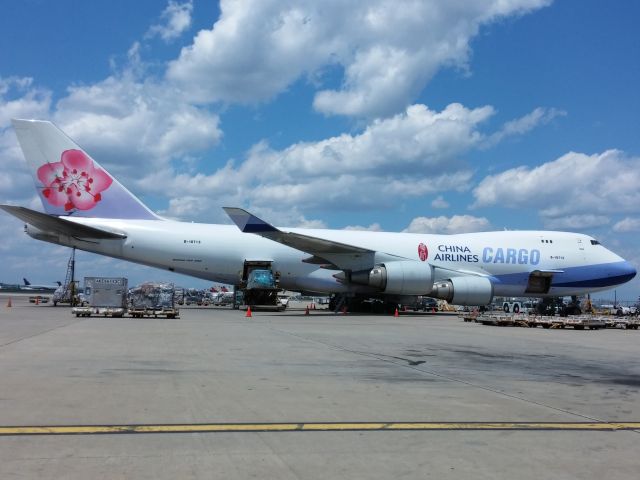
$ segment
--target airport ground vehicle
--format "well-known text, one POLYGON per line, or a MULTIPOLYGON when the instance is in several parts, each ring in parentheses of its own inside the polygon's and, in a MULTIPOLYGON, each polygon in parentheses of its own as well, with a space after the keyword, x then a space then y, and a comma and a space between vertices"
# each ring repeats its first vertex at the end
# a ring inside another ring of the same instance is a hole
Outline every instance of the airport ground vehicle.
POLYGON ((278 295, 278 302, 286 309, 287 305, 288 306, 290 299, 291 298, 285 295, 278 295))
POLYGON ((503 303, 502 310, 506 313, 527 313, 534 312, 537 306, 537 302, 527 301, 505 301, 503 303))
POLYGON ((72 306, 79 304, 79 299, 78 295, 79 291, 78 285, 78 281, 73 281, 68 284, 64 284, 58 287, 54 292, 52 296, 52 300, 53 306, 57 306, 59 304, 69 304, 72 306))
POLYGON ((84 297, 83 304, 72 308, 72 313, 78 317, 100 316, 122 317, 126 313, 127 309, 128 279, 123 277, 84 277, 84 297))
POLYGON ((437 300, 429 297, 421 297, 413 306, 413 310, 416 311, 420 310, 425 311, 439 311, 439 306, 437 300))
POLYGON ((29 296, 29 302, 32 303, 39 304, 48 303, 50 298, 48 296, 40 295, 35 295, 33 296, 29 296))
POLYGON ((245 262, 243 278, 240 288, 243 293, 243 299, 244 307, 250 307, 255 310, 259 309, 264 310, 284 310, 288 304, 280 301, 278 294, 280 292, 279 283, 279 274, 273 272, 270 262, 245 262))
POLYGON ((503 305, 503 310, 506 314, 511 312, 516 313, 520 313, 522 309, 522 305, 519 301, 516 301, 512 302, 504 302, 503 305))

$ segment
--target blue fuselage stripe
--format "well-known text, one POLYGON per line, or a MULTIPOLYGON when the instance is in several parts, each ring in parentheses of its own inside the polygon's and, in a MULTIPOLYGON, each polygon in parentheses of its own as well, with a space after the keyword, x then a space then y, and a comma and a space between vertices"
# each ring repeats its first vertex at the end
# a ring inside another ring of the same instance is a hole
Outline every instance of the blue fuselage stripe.
MULTIPOLYGON (((600 288, 622 284, 634 278, 636 274, 635 270, 627 261, 567 268, 562 272, 553 274, 552 288, 600 288)), ((526 285, 531 272, 521 272, 512 274, 498 275, 494 276, 498 283, 504 285, 526 285)))

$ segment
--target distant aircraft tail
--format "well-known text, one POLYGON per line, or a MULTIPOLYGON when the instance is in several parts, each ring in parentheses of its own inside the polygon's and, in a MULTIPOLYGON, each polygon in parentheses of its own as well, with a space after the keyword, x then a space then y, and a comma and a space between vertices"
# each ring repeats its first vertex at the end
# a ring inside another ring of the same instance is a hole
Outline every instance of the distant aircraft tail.
POLYGON ((13 125, 19 142, 35 182, 37 190, 46 213, 60 216, 65 215, 69 216, 130 219, 141 219, 158 220, 158 217, 58 128, 49 121, 12 119, 13 125))
POLYGON ((25 286, 30 286, 31 284, 27 279, 23 277, 23 281, 25 286))

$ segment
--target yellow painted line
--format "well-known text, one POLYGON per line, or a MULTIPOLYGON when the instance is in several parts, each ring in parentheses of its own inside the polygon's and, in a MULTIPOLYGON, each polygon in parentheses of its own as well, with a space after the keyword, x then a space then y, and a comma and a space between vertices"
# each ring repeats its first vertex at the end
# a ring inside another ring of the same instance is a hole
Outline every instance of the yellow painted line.
POLYGON ((329 431, 352 430, 383 430, 388 428, 391 423, 359 423, 356 422, 352 423, 303 423, 301 430, 306 431, 329 431))
POLYGON ((536 422, 391 422, 333 422, 331 423, 283 423, 191 424, 124 425, 44 426, 10 426, 0 427, 0 436, 23 435, 65 435, 78 434, 82 435, 109 434, 166 433, 279 432, 308 431, 391 431, 409 430, 420 431, 441 431, 445 430, 474 431, 504 430, 517 431, 545 430, 550 431, 601 431, 640 430, 640 422, 566 422, 562 423, 536 422))
POLYGON ((596 422, 592 423, 575 422, 567 423, 552 423, 530 422, 506 423, 502 422, 488 423, 475 423, 454 422, 450 423, 394 423, 389 425, 386 429, 395 430, 570 430, 632 430, 640 428, 640 422, 609 423, 605 422, 600 423, 596 422))

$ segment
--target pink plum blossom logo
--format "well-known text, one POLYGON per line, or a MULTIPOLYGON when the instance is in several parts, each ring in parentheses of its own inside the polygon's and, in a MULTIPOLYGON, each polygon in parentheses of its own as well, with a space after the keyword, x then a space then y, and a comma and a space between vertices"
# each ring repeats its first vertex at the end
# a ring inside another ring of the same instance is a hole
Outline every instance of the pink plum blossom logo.
POLYGON ((427 246, 423 243, 418 244, 418 254, 421 261, 426 261, 428 257, 428 250, 427 246))
POLYGON ((47 163, 38 168, 37 177, 45 187, 42 191, 42 195, 50 204, 58 207, 63 206, 65 211, 78 210, 91 210, 102 198, 100 193, 109 188, 112 182, 111 177, 104 171, 95 165, 91 159, 83 152, 79 150, 72 149, 62 152, 61 162, 47 163))

